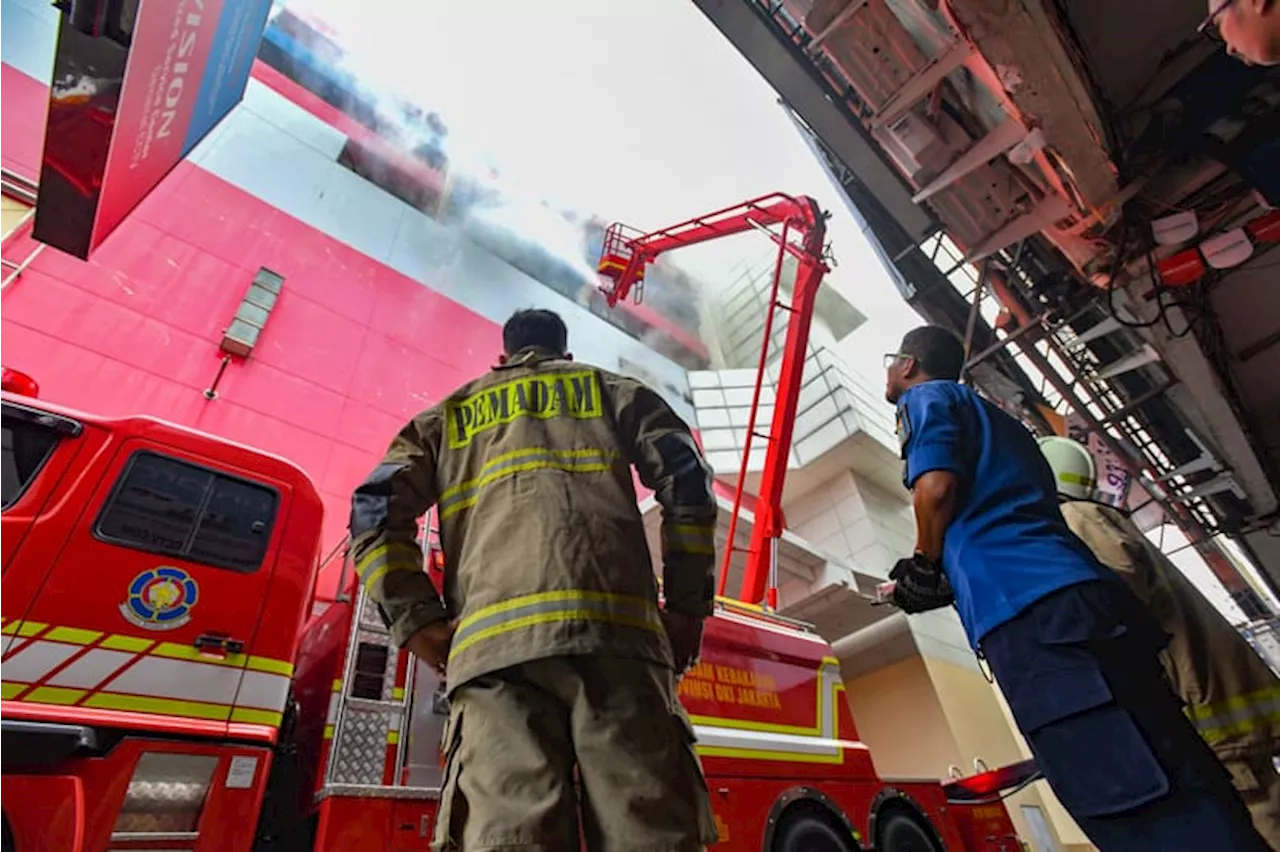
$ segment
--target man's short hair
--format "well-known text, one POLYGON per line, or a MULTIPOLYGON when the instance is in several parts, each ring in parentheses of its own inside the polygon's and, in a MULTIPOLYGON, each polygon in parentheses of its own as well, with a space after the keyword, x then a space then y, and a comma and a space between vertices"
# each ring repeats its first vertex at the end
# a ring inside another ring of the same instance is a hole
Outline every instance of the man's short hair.
POLYGON ((965 362, 964 346, 960 339, 947 329, 934 325, 927 325, 911 330, 904 336, 901 346, 901 353, 915 358, 922 371, 932 378, 959 381, 965 362))
POLYGON ((561 317, 553 311, 542 309, 525 309, 515 312, 503 326, 503 344, 505 353, 511 355, 530 347, 536 347, 562 355, 567 352, 567 328, 561 317))

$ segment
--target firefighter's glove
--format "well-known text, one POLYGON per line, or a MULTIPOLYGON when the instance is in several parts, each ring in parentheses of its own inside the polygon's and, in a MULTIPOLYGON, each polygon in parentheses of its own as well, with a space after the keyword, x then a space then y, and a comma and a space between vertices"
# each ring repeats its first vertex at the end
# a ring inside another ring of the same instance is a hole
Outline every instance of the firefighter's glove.
POLYGON ((949 582, 939 563, 920 553, 916 553, 912 557, 899 560, 890 573, 890 579, 896 582, 891 602, 905 613, 914 614, 950 606, 954 601, 954 595, 949 582))
POLYGON ((703 619, 665 608, 660 615, 672 650, 674 667, 677 674, 682 674, 696 663, 700 652, 703 632, 703 619))

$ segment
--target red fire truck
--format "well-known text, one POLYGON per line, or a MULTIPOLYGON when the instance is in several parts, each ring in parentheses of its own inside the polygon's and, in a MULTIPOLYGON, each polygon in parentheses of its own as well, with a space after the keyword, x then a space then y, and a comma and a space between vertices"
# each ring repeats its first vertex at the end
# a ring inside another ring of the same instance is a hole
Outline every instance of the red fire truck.
MULTIPOLYGON (((8 392, 3 395, 3 734, 5 850, 57 852, 142 849, 404 852, 427 849, 441 776, 438 749, 446 710, 437 678, 392 645, 373 607, 358 593, 343 597, 309 622, 321 524, 321 503, 307 475, 283 459, 147 417, 101 418, 8 392)), ((880 779, 857 733, 829 645, 806 626, 736 601, 722 600, 708 626, 702 662, 685 676, 679 689, 697 730, 724 850, 1020 850, 999 792, 1034 779, 1034 766, 1020 765, 950 783, 880 779)))
MULTIPOLYGON (((322 507, 307 474, 283 459, 148 417, 100 418, 37 401, 35 381, 6 371, 4 392, 3 593, 0 597, 5 850, 63 852, 114 850, 413 852, 427 849, 439 791, 445 699, 436 674, 393 646, 375 608, 345 581, 339 599, 313 616, 322 507)), ((682 679, 679 692, 696 728, 723 848, 775 852, 1013 852, 1022 848, 999 795, 1036 780, 1035 765, 1024 763, 949 783, 881 779, 857 734, 831 647, 809 627, 776 614, 776 550, 783 527, 781 497, 814 299, 823 274, 823 216, 813 200, 773 194, 645 235, 616 225, 607 234, 600 266, 611 306, 642 289, 644 270, 661 252, 754 228, 767 232, 779 247, 765 341, 778 308, 791 314, 740 598, 721 598, 706 631, 702 662, 682 679), (778 302, 784 255, 799 260, 790 306, 778 302)), ((749 446, 726 541, 734 542, 749 446)), ((748 434, 752 435, 766 360, 762 353, 748 434)), ((441 569, 438 552, 428 546, 430 574, 441 569)), ((734 551, 728 548, 721 589, 734 551)))

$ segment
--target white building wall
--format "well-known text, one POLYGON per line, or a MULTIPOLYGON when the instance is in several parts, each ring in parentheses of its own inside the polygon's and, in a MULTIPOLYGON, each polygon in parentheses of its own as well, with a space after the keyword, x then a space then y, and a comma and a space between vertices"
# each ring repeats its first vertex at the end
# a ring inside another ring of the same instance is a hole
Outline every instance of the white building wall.
MULTIPOLYGON (((904 489, 894 493, 851 471, 843 471, 785 508, 789 528, 819 548, 852 565, 860 572, 886 579, 895 562, 913 552, 915 540, 914 520, 908 493, 904 489)), ((911 616, 908 623, 920 654, 977 670, 978 665, 954 608, 911 616)), ((833 641, 840 637, 826 637, 833 641)))

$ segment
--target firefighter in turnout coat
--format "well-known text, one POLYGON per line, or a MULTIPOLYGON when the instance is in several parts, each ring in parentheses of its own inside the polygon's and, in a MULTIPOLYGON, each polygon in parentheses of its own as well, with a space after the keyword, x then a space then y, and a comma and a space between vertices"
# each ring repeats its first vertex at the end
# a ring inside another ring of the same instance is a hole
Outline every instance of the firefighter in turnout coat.
POLYGON ((1254 824, 1273 849, 1280 850, 1280 780, 1272 761, 1280 749, 1280 680, 1248 644, 1162 552, 1150 543, 1125 513, 1092 500, 1096 480, 1094 459, 1082 445, 1064 437, 1041 438, 1040 447, 1055 472, 1063 516, 1071 530, 1085 542, 1101 562, 1116 572, 1151 609, 1171 638, 1163 659, 1174 689, 1186 703, 1189 717, 1227 769, 1251 813, 1254 824))
POLYGON ((435 849, 577 849, 580 833, 589 849, 695 850, 715 841, 714 821, 691 727, 674 691, 675 678, 697 658, 703 619, 713 612, 716 515, 711 473, 687 426, 653 390, 636 381, 570 360, 563 321, 549 310, 518 311, 503 328, 504 354, 495 368, 413 419, 394 439, 383 461, 354 494, 351 527, 356 568, 397 642, 447 675, 451 707, 444 742, 446 765, 435 839, 435 849), (663 605, 662 609, 632 477, 632 465, 662 506, 663 605), (435 505, 446 566, 442 601, 423 569, 417 521, 435 505))

